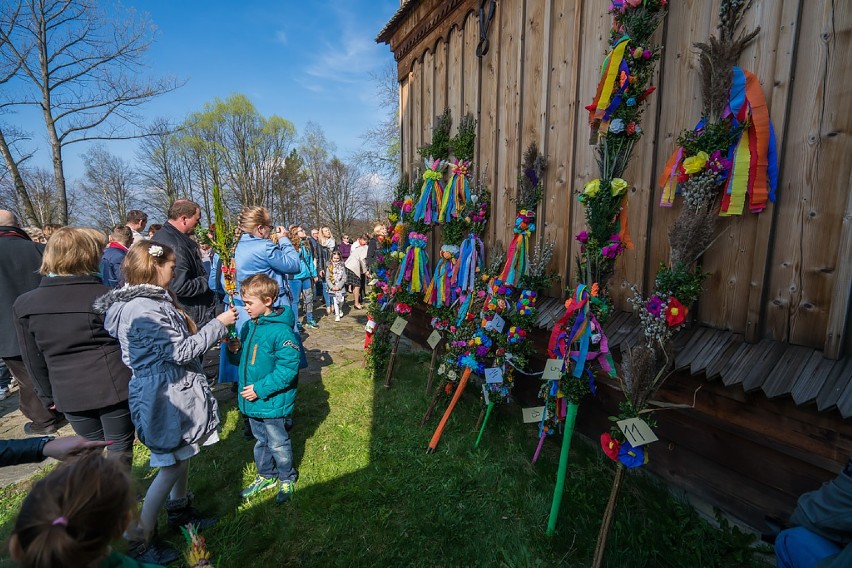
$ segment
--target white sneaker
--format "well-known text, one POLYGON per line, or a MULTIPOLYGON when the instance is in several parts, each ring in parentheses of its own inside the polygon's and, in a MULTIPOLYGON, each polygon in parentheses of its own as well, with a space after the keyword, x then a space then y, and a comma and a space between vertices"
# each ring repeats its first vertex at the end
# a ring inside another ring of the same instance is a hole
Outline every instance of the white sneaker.
POLYGON ((335 318, 335 321, 338 322, 341 320, 341 316, 339 315, 338 314, 335 318))

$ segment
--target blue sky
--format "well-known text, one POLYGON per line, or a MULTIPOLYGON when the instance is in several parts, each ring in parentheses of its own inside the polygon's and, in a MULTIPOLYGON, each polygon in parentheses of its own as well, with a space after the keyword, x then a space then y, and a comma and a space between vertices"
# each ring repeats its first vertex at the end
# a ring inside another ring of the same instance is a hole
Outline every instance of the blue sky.
MULTIPOLYGON (((308 120, 318 123, 337 146, 337 154, 344 157, 361 147, 359 135, 384 116, 376 100, 376 88, 371 76, 393 61, 388 45, 374 43, 374 38, 399 7, 399 0, 125 0, 125 6, 148 14, 159 31, 147 57, 152 75, 171 75, 187 81, 183 87, 148 103, 141 111, 147 118, 165 116, 178 122, 191 112, 201 109, 205 102, 235 93, 245 93, 264 116, 276 114, 294 122, 300 134, 308 120)), ((31 131, 38 153, 31 164, 50 168, 50 158, 43 125, 37 113, 29 112, 5 118, 31 131)), ((83 143, 68 147, 65 159, 66 175, 70 180, 81 176, 83 169, 79 156, 87 149, 83 143)), ((133 160, 135 142, 106 142, 107 150, 133 160)))

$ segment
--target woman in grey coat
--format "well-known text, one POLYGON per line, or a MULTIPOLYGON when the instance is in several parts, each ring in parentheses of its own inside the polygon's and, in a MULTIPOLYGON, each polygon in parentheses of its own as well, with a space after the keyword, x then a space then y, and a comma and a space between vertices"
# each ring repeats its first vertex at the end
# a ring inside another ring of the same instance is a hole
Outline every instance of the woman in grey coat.
POLYGON ((142 561, 163 563, 163 554, 169 555, 173 553, 149 543, 155 529, 158 510, 165 502, 170 527, 177 528, 191 522, 204 527, 216 522, 212 519, 201 519, 190 503, 187 490, 189 458, 199 453, 200 447, 218 442, 217 428, 219 424, 217 403, 208 386, 199 358, 225 335, 227 326, 236 322, 236 312, 232 307, 196 331, 195 324, 176 303, 168 288, 174 274, 175 256, 170 247, 151 241, 134 244, 126 256, 122 269, 127 285, 103 296, 95 302, 95 312, 105 313, 104 328, 121 343, 124 361, 133 372, 129 387, 129 406, 138 437, 151 451, 151 465, 160 468, 146 495, 138 525, 127 530, 131 555, 142 561))

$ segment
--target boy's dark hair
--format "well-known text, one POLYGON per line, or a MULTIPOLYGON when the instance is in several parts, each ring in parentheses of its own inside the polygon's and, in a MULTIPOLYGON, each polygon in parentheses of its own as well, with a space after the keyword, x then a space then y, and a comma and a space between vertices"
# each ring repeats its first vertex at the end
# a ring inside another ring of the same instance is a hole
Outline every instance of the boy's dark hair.
POLYGON ((147 214, 140 210, 131 210, 127 212, 126 223, 136 223, 138 222, 147 223, 147 214))
POLYGON ((240 286, 240 293, 242 297, 250 296, 262 299, 270 298, 274 301, 279 297, 279 286, 277 282, 265 274, 255 274, 243 280, 240 286))
POLYGON ((112 227, 109 237, 111 241, 117 242, 128 248, 133 244, 133 234, 130 228, 125 225, 121 225, 119 224, 112 227))

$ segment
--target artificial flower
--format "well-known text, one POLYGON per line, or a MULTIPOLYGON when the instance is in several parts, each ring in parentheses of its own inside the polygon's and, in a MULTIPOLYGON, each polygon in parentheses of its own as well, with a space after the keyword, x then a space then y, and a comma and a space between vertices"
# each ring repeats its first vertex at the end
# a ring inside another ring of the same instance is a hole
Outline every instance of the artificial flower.
POLYGON ((616 134, 623 132, 625 127, 625 124, 623 120, 619 118, 617 118, 611 121, 609 128, 609 131, 616 134))
POLYGON ((626 468, 637 468, 647 463, 647 455, 642 447, 633 447, 629 441, 625 441, 620 447, 618 453, 618 459, 626 468))
POLYGON ((648 313, 652 315, 656 318, 659 318, 662 312, 663 306, 663 301, 657 296, 655 295, 648 299, 645 305, 645 308, 648 313))
POLYGON ((699 151, 697 155, 686 158, 683 162, 682 166, 685 173, 691 175, 699 172, 703 170, 710 156, 705 151, 699 151))
POLYGON ((637 102, 635 97, 630 97, 626 100, 626 104, 629 108, 630 107, 636 106, 637 102))
POLYGON ((575 239, 579 242, 583 244, 587 243, 589 239, 589 235, 587 231, 583 230, 575 236, 575 239))
POLYGON ((628 187, 628 183, 621 178, 615 178, 610 181, 610 185, 611 195, 614 196, 622 195, 628 187))
POLYGON ((596 178, 596 179, 591 180, 584 185, 584 189, 583 193, 589 197, 595 197, 600 191, 600 186, 601 180, 596 178))
POLYGON ((686 307, 681 304, 678 299, 673 296, 669 298, 669 302, 666 311, 666 321, 669 326, 672 327, 678 326, 684 322, 688 311, 686 307))
POLYGON ((621 444, 620 444, 618 440, 614 438, 608 433, 603 433, 600 438, 601 446, 604 453, 613 461, 617 461, 621 444))

